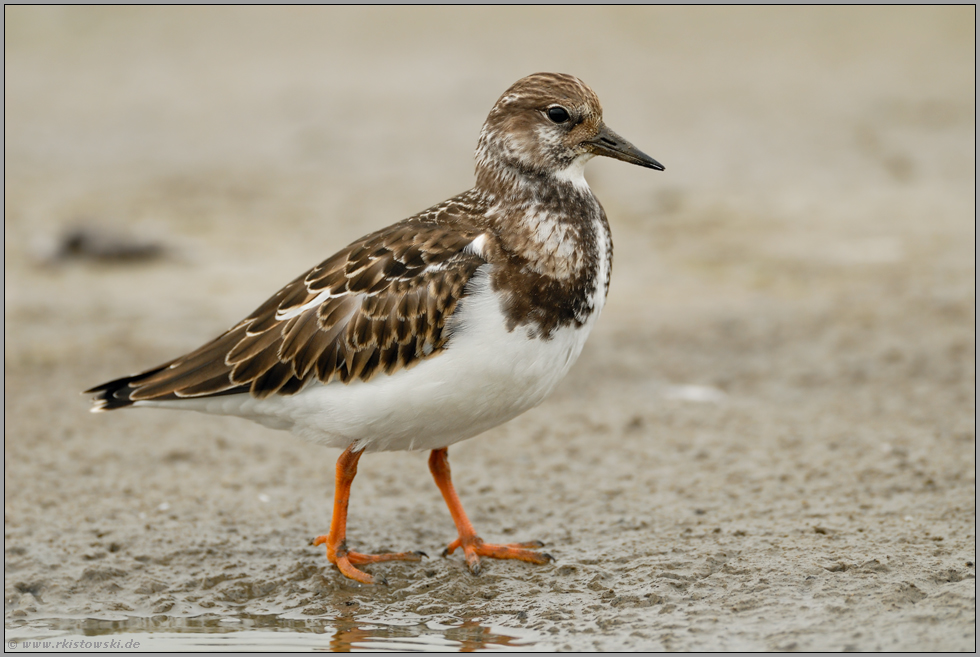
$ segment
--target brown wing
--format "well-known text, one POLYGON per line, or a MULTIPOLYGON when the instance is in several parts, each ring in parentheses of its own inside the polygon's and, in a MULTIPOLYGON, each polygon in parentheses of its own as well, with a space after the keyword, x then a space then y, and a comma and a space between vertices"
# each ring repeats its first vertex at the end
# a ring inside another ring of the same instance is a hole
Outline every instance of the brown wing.
POLYGON ((367 380, 380 374, 391 374, 441 352, 450 337, 445 325, 465 293, 465 286, 484 259, 466 247, 484 231, 478 228, 432 222, 423 214, 361 239, 291 282, 232 329, 194 352, 142 374, 113 381, 87 391, 98 393, 95 410, 108 410, 141 401, 200 397, 249 392, 260 399, 273 394, 295 394, 314 378, 321 382, 367 380))

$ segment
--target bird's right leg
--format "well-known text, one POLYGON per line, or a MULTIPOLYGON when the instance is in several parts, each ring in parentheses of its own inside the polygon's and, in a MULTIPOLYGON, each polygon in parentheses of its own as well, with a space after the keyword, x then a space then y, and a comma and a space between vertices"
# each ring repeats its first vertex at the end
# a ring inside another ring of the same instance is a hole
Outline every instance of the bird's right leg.
POLYGON ((374 578, 354 566, 394 560, 419 561, 425 555, 420 552, 391 553, 372 555, 359 553, 348 550, 346 540, 347 513, 351 486, 357 471, 357 464, 363 451, 353 451, 353 445, 343 452, 337 462, 333 512, 329 534, 319 536, 314 539, 314 545, 326 544, 326 554, 329 561, 337 566, 341 573, 347 577, 366 584, 374 583, 374 578))

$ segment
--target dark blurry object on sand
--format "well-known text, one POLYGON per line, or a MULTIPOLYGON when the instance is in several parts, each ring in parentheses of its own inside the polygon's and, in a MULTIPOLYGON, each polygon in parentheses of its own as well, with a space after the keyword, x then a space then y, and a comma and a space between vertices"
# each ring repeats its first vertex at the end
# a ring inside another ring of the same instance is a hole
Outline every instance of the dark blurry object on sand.
POLYGON ((86 226, 76 226, 67 230, 58 238, 56 247, 49 261, 53 264, 82 261, 111 264, 137 264, 156 260, 166 255, 167 251, 162 244, 150 241, 143 241, 109 229, 86 226))

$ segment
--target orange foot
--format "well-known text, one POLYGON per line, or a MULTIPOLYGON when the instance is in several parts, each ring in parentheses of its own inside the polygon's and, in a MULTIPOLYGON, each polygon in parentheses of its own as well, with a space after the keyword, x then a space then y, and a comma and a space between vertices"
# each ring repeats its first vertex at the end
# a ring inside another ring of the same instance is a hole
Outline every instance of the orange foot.
MULTIPOLYGON (((359 553, 347 550, 343 544, 335 549, 331 549, 328 535, 322 535, 314 538, 313 545, 327 544, 327 557, 330 562, 336 565, 343 575, 365 584, 375 584, 375 579, 354 566, 389 561, 419 561, 428 555, 420 551, 415 552, 389 553, 373 555, 359 553)), ((388 584, 382 576, 381 583, 388 584)))
POLYGON ((475 575, 479 574, 481 569, 479 556, 500 559, 514 559, 537 564, 544 564, 555 559, 549 554, 532 551, 545 546, 541 541, 512 544, 487 544, 477 536, 467 536, 465 539, 461 537, 452 542, 443 552, 444 557, 454 552, 457 548, 462 547, 469 570, 475 575))

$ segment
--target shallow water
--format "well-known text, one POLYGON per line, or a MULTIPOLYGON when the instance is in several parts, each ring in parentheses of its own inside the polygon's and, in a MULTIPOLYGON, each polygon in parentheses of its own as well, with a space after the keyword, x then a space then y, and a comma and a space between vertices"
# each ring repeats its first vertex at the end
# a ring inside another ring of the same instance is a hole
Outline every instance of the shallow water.
POLYGON ((445 624, 408 617, 398 622, 387 621, 316 618, 291 618, 282 616, 245 614, 237 617, 210 615, 189 618, 177 617, 62 618, 40 619, 9 624, 5 632, 5 643, 8 651, 88 651, 143 650, 150 651, 313 650, 343 652, 359 651, 438 652, 513 651, 526 652, 552 649, 534 633, 527 630, 483 625, 475 621, 463 621, 458 624, 445 624))

